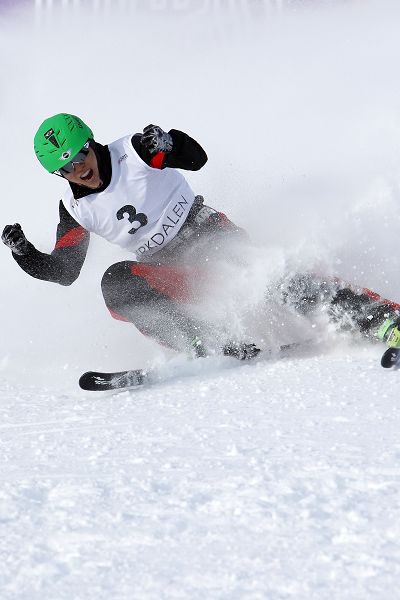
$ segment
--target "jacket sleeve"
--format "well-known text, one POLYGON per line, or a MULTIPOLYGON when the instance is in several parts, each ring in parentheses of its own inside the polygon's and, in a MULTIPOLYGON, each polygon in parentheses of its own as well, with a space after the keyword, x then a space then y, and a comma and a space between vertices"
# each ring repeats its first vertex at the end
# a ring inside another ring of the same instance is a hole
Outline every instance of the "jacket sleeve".
POLYGON ((31 244, 29 252, 25 256, 20 256, 13 253, 13 257, 23 270, 34 278, 57 283, 66 286, 71 285, 78 277, 85 259, 89 243, 90 236, 89 232, 79 225, 67 211, 61 201, 59 208, 60 220, 57 230, 57 237, 55 246, 50 255, 39 251, 31 244))
POLYGON ((132 145, 143 161, 150 166, 160 169, 169 168, 176 168, 194 171, 201 169, 206 163, 208 159, 207 154, 198 142, 185 133, 178 130, 173 129, 169 131, 173 141, 173 146, 172 151, 168 153, 160 152, 154 155, 150 154, 150 152, 142 146, 140 142, 142 134, 135 134, 132 138, 132 145))

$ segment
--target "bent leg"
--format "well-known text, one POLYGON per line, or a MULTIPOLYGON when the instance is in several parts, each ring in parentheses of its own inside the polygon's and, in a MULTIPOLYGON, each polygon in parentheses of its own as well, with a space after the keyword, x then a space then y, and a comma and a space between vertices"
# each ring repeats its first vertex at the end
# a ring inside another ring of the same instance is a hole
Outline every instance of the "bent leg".
POLYGON ((330 304, 330 315, 333 321, 337 321, 342 328, 355 329, 365 336, 370 337, 376 337, 379 328, 386 319, 392 318, 396 318, 399 306, 392 302, 384 299, 366 288, 359 290, 348 287, 337 290, 330 304))
POLYGON ((322 307, 327 313, 332 321, 336 323, 342 329, 358 331, 367 337, 375 337, 380 326, 386 319, 397 318, 400 311, 400 305, 381 297, 367 288, 357 288, 337 278, 324 278, 311 274, 303 274, 292 277, 281 286, 282 297, 284 302, 290 304, 298 312, 305 314, 322 307))
POLYGON ((192 299, 192 291, 190 283, 193 277, 193 272, 182 269, 169 265, 159 265, 143 264, 130 261, 124 261, 113 265, 104 273, 101 284, 103 296, 107 307, 113 317, 117 319, 133 323, 142 333, 151 337, 160 343, 179 351, 187 351, 195 341, 196 336, 201 336, 207 330, 207 326, 191 317, 183 303, 192 299))

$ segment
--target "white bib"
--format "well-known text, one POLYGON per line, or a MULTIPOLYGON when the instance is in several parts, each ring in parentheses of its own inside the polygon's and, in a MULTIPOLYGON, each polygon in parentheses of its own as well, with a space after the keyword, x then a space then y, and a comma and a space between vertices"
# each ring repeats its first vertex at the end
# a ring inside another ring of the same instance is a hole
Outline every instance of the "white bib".
POLYGON ((103 192, 91 194, 82 198, 75 200, 69 188, 62 201, 66 209, 77 222, 88 231, 95 233, 111 242, 136 254, 138 259, 143 255, 149 256, 163 248, 172 240, 179 231, 186 219, 195 197, 194 193, 184 177, 180 172, 172 168, 158 169, 148 166, 139 156, 131 144, 132 135, 128 135, 108 145, 111 157, 112 175, 110 184, 103 192))

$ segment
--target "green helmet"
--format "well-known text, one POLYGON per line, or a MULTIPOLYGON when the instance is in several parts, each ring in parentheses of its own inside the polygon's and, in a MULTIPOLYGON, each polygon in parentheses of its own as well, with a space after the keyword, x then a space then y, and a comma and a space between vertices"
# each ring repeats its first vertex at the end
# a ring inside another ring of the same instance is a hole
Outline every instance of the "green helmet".
POLYGON ((34 148, 38 159, 45 169, 51 173, 55 172, 69 162, 82 148, 89 139, 93 139, 93 133, 89 127, 78 117, 67 113, 60 113, 49 118, 44 121, 39 128, 34 138, 34 148))

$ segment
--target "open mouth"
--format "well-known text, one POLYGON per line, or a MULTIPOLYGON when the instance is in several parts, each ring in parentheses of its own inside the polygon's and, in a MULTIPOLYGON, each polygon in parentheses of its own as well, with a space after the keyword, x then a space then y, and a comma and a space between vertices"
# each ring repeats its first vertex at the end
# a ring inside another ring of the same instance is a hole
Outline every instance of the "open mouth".
POLYGON ((93 169, 89 169, 83 173, 80 177, 80 179, 86 182, 90 181, 93 177, 94 173, 93 169))

